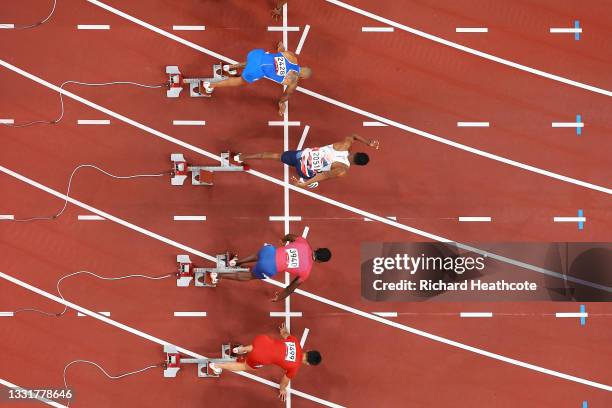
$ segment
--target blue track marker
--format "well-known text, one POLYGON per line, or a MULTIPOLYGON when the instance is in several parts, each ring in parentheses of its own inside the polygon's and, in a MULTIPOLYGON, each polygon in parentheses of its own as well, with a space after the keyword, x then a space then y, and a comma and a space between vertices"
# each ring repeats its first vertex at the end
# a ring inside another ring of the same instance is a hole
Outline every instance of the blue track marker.
MULTIPOLYGON (((578 228, 579 230, 583 230, 584 226, 584 222, 583 221, 579 221, 578 224, 578 228)), ((584 213, 582 209, 579 209, 578 212, 578 217, 584 217, 584 213)))
POLYGON ((583 401, 582 406, 582 408, 588 408, 588 403, 587 401, 583 401))
MULTIPOLYGON (((576 115, 576 123, 579 124, 583 121, 582 120, 581 115, 577 114, 579 115, 576 115)), ((578 126, 576 128, 576 133, 579 137, 582 133, 582 128, 578 126)))
MULTIPOLYGON (((580 25, 579 20, 575 20, 574 25, 575 28, 578 29, 580 28, 580 25)), ((580 40, 580 34, 581 33, 577 32, 575 34, 575 39, 576 41, 580 40)))
MULTIPOLYGON (((586 322, 586 317, 580 317, 580 322, 581 326, 585 326, 586 322)), ((585 305, 580 305, 580 313, 586 313, 586 310, 585 305)))

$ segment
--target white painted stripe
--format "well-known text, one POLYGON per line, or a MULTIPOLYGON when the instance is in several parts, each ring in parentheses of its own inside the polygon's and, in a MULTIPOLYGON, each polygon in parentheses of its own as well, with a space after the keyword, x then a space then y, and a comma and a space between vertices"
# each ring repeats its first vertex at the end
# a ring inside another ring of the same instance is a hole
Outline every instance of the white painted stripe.
POLYGON ((305 226, 303 232, 302 231, 302 236, 305 240, 307 238, 309 231, 309 226, 305 226))
POLYGON ((493 221, 491 217, 481 217, 465 216, 461 216, 458 218, 459 222, 489 222, 493 221))
POLYGON ((268 124, 270 126, 285 126, 285 124, 288 126, 301 126, 301 123, 298 121, 286 121, 288 122, 282 121, 269 121, 268 124))
MULTIPOLYGON (((58 403, 52 400, 40 397, 34 393, 33 396, 39 401, 51 406, 58 408, 69 408, 66 406, 58 403)), ((10 388, 22 390, 28 390, 28 388, 24 388, 10 382, 6 380, 0 378, 0 384, 10 388)), ((22 400, 18 400, 25 402, 26 400, 24 399, 22 400)), ((6 394, 6 397, 8 397, 8 394, 6 394)), ((5 392, 7 391, 2 391, 5 392)))
POLYGON ((283 216, 270 216, 269 219, 269 221, 279 221, 283 222, 286 220, 290 221, 294 221, 298 222, 302 220, 302 217, 300 216, 291 216, 287 217, 283 216))
POLYGON ((205 26, 201 25, 173 25, 173 30, 176 31, 203 31, 205 30, 205 26))
POLYGON ((373 314, 374 314, 381 317, 398 317, 398 313, 396 312, 373 312, 373 314))
POLYGON ((309 332, 309 328, 305 328, 302 335, 300 340, 300 344, 301 348, 304 348, 305 343, 307 339, 309 332))
POLYGON ((77 28, 81 30, 110 30, 110 25, 78 25, 77 28))
POLYGON ((586 217, 554 217, 553 220, 555 222, 586 222, 586 217))
POLYGON ((364 121, 363 124, 364 127, 385 127, 389 126, 387 124, 375 121, 364 121))
POLYGON ((0 24, 0 29, 14 29, 14 24, 0 24))
POLYGON ((582 28, 550 28, 550 33, 582 33, 582 28))
POLYGON ((559 312, 561 313, 557 313, 554 315, 558 318, 584 318, 588 317, 588 313, 579 313, 581 312, 575 313, 563 313, 559 312))
POLYGON ((77 124, 82 125, 110 125, 110 120, 77 120, 77 124))
POLYGON ((14 312, 0 312, 0 317, 12 317, 14 316, 14 312))
POLYGON ((460 312, 460 317, 470 318, 474 318, 481 317, 488 318, 493 317, 493 313, 491 312, 460 312))
POLYGON ((361 30, 363 32, 393 32, 395 28, 391 27, 371 27, 363 26, 361 30))
POLYGON ((197 120, 173 120, 173 125, 178 126, 203 126, 207 123, 205 121, 197 120))
POLYGON ((205 317, 207 316, 207 312, 174 312, 174 317, 205 317))
POLYGON ((310 27, 308 24, 304 27, 304 31, 303 31, 297 46, 295 53, 298 55, 300 54, 310 29, 310 27))
POLYGON ((584 123, 582 122, 552 122, 551 126, 554 128, 582 128, 584 127, 584 123))
POLYGON ((0 119, 0 124, 14 124, 14 119, 0 119))
POLYGON ((304 129, 302 135, 298 144, 297 150, 301 150, 303 146, 310 128, 311 127, 307 125, 304 129))
POLYGON ((338 0, 326 0, 327 2, 372 19, 382 23, 430 40, 477 56, 486 59, 521 70, 553 80, 594 92, 603 94, 608 96, 612 96, 612 91, 606 90, 555 75, 501 58, 496 56, 479 51, 410 27, 361 9, 338 0))
MULTIPOLYGON (((93 312, 108 317, 112 316, 110 312, 93 312)), ((88 316, 88 314, 79 312, 77 312, 77 316, 79 317, 83 317, 88 316)))
POLYGON ((488 28, 484 27, 457 27, 456 30, 457 33, 486 33, 488 32, 488 28))
POLYGON ((274 26, 268 26, 267 29, 268 31, 277 32, 285 32, 289 31, 294 32, 300 31, 300 28, 298 27, 294 27, 274 26))
MULTIPOLYGON (((366 222, 370 222, 377 221, 377 220, 366 217, 364 217, 364 221, 366 222)), ((384 218, 386 218, 395 221, 397 220, 397 217, 393 216, 388 216, 384 218)))
POLYGON ((302 317, 302 312, 270 312, 270 317, 302 317))
POLYGON ((487 122, 457 122, 457 126, 460 127, 489 127, 491 123, 487 122))
POLYGON ((98 215, 78 215, 78 220, 83 221, 93 221, 104 220, 104 218, 98 215))
POLYGON ((0 215, 0 220, 14 220, 14 215, 0 215))
POLYGON ((206 221, 207 217, 205 216, 175 216, 172 218, 176 221, 206 221))

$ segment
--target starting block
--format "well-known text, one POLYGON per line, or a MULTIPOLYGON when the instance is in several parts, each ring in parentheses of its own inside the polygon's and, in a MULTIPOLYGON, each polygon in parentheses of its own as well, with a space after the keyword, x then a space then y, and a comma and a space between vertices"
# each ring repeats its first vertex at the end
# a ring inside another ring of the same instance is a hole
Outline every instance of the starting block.
POLYGON ((181 92, 187 84, 189 87, 191 97, 211 97, 211 94, 207 94, 203 87, 204 82, 215 83, 227 79, 232 75, 226 72, 224 74, 222 63, 213 65, 213 76, 210 78, 187 78, 182 74, 177 66, 166 66, 166 73, 169 76, 167 94, 167 98, 178 98, 181 92))
POLYGON ((221 375, 214 372, 209 366, 210 363, 222 363, 229 362, 244 361, 244 356, 234 354, 232 349, 239 345, 223 344, 222 343, 221 358, 216 359, 206 358, 188 358, 182 357, 174 345, 166 344, 163 348, 164 353, 166 353, 166 359, 164 363, 164 378, 175 378, 179 370, 186 364, 197 364, 198 368, 198 377, 218 377, 221 375))
POLYGON ((224 152, 220 154, 220 165, 216 166, 190 166, 185 159, 183 154, 171 154, 172 172, 171 185, 183 185, 188 176, 188 173, 191 172, 191 180, 193 185, 199 185, 212 186, 214 183, 214 172, 239 172, 249 170, 249 167, 243 164, 233 162, 230 152, 224 152))
POLYGON ((199 287, 216 287, 219 279, 219 275, 226 273, 249 272, 248 268, 229 266, 230 253, 219 255, 216 256, 216 267, 212 268, 205 268, 195 267, 191 261, 189 255, 177 255, 178 270, 176 274, 177 278, 177 287, 188 287, 194 280, 194 286, 199 287))

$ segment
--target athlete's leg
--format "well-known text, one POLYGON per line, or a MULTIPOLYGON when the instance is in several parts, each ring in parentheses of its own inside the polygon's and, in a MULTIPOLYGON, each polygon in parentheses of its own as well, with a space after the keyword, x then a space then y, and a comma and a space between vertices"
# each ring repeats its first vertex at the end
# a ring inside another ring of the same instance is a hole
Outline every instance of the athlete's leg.
POLYGON ((228 362, 226 363, 213 363, 214 367, 230 371, 242 371, 253 370, 252 368, 248 366, 245 362, 228 362))
POLYGON ((250 271, 241 271, 239 272, 225 273, 221 273, 218 275, 218 279, 223 279, 239 281, 249 281, 254 279, 258 279, 257 277, 253 275, 250 271))
POLYGON ((230 87, 234 87, 241 86, 246 84, 248 83, 241 78, 243 77, 231 77, 224 80, 218 82, 210 83, 209 87, 213 89, 217 88, 230 87))
POLYGON ((263 152, 262 153, 248 154, 241 153, 240 156, 240 160, 261 159, 280 160, 283 153, 263 152))

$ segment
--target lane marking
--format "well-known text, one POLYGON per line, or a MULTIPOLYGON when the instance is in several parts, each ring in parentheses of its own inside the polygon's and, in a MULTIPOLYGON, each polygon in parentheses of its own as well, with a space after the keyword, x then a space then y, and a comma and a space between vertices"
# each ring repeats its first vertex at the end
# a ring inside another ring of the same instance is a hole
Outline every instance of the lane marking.
POLYGON ((373 312, 373 314, 382 317, 386 317, 391 318, 391 317, 395 318, 398 317, 398 313, 396 312, 373 312))
MULTIPOLYGON (((366 217, 365 216, 363 220, 366 222, 371 222, 378 221, 378 220, 366 217)), ((387 216, 386 218, 390 220, 396 221, 397 219, 397 217, 393 216, 387 216)))
POLYGON ((493 317, 493 313, 491 312, 460 312, 460 317, 465 318, 489 318, 493 317))
POLYGON ((387 124, 376 121, 364 121, 363 124, 364 127, 385 127, 389 126, 387 124))
POLYGON ((207 312, 174 312, 174 317, 205 317, 207 316, 207 312))
MULTIPOLYGON (((523 262, 477 248, 466 244, 454 242, 447 238, 396 222, 327 197, 286 183, 259 171, 250 170, 246 173, 280 186, 286 187, 301 194, 345 210, 380 222, 399 229, 408 232, 439 242, 452 243, 458 248, 477 253, 503 262, 539 273, 612 293, 612 288, 596 283, 565 275, 523 262)), ((22 70, 0 59, 0 64, 45 86, 119 120, 160 138, 197 153, 209 158, 220 161, 221 157, 147 126, 94 103, 88 100, 54 85, 22 70)), ((64 199, 66 196, 0 165, 1 171, 31 185, 64 199)), ((170 240, 114 217, 115 221, 145 234, 153 234, 166 242, 170 240)), ((206 255, 211 261, 216 262, 216 258, 206 255)), ((74 203, 78 201, 68 197, 69 202, 74 203)), ((102 211, 96 210, 100 215, 105 216, 102 211)), ((87 206, 82 208, 90 209, 94 207, 87 206)), ((90 2, 98 0, 87 0, 90 2)))
POLYGON ((176 31, 205 31, 205 26, 201 25, 173 25, 173 30, 176 31))
MULTIPOLYGON (((424 137, 471 153, 552 178, 612 195, 612 189, 575 179, 512 160, 470 147, 408 126, 371 113, 298 86, 297 90, 315 98, 353 112, 390 125, 395 127, 424 137)), ((237 63, 236 61, 167 32, 96 0, 86 0, 89 2, 157 33, 201 52, 230 63, 237 63)), ((0 60, 0 64, 17 72, 22 72, 32 79, 32 75, 9 64, 4 61, 0 60)), ((578 84, 595 89, 600 89, 571 81, 567 80, 573 84, 578 84)), ((612 91, 599 90, 608 95, 612 96, 612 91)), ((283 122, 269 122, 280 126, 284 126, 283 122)), ((347 4, 331 0, 325 0, 338 4, 347 4)), ((294 122, 294 125, 299 126, 299 122, 294 122)), ((64 95, 72 94, 64 91, 64 95)), ((524 67, 536 72, 542 72, 524 67)), ((51 87, 55 86, 45 81, 51 87)), ((259 172, 250 172, 254 174, 259 172)))
POLYGON ((297 147, 297 150, 301 150, 303 146, 309 131, 310 127, 311 126, 306 125, 304 129, 297 147))
POLYGON ((290 31, 292 32, 296 32, 300 31, 300 28, 298 27, 277 26, 268 26, 267 29, 267 31, 278 32, 286 32, 290 31))
POLYGON ((14 316, 14 312, 0 312, 0 317, 12 317, 14 316))
POLYGON ((584 318, 588 317, 588 313, 583 312, 577 313, 568 313, 560 312, 555 314, 555 316, 558 318, 584 318))
POLYGON ((78 24, 77 29, 82 30, 110 30, 110 25, 79 25, 78 24))
POLYGON ((14 215, 0 215, 0 220, 14 220, 14 215))
POLYGON ((77 219, 81 221, 102 221, 106 219, 101 216, 97 215, 78 215, 77 219))
POLYGON ((586 217, 554 217, 553 220, 555 222, 585 222, 587 221, 586 217))
POLYGON ((269 221, 291 222, 298 222, 302 220, 302 216, 269 216, 269 221))
POLYGON ((173 120, 173 125, 178 126, 204 126, 206 125, 206 121, 196 120, 173 120))
POLYGON ((300 347, 303 348, 307 339, 309 332, 309 328, 305 328, 301 337, 300 342, 300 347))
POLYGON ((305 240, 307 238, 309 231, 309 226, 305 226, 303 232, 302 231, 302 236, 305 240))
POLYGON ((457 122, 457 127, 489 127, 491 123, 487 122, 457 122))
POLYGON ((459 222, 491 222, 493 218, 489 217, 484 217, 466 216, 461 216, 458 218, 459 222))
POLYGON ((286 121, 288 122, 282 121, 269 121, 268 124, 268 126, 299 126, 297 127, 301 126, 301 123, 298 121, 286 121))
POLYGON ((584 127, 584 123, 580 122, 552 122, 552 127, 555 128, 582 128, 584 127))
POLYGON ((550 28, 550 33, 581 33, 583 32, 581 28, 550 28))
POLYGON ((175 216, 172 218, 176 221, 206 221, 207 217, 205 216, 175 216))
POLYGON ((14 124, 14 119, 0 119, 0 124, 14 124))
POLYGON ((270 317, 302 317, 302 312, 270 312, 270 317))
POLYGON ((110 120, 77 120, 77 124, 80 125, 110 125, 110 120))
MULTIPOLYGON (((63 405, 51 400, 37 396, 38 395, 34 394, 34 397, 39 401, 54 407, 59 408, 69 408, 65 405, 63 405)), ((9 388, 12 388, 18 390, 28 390, 28 389, 21 387, 1 378, 0 379, 0 384, 1 384, 9 388)), ((21 401, 25 401, 23 400, 18 400, 21 401)))
POLYGON ((310 25, 307 24, 304 28, 304 31, 303 31, 299 41, 298 44, 298 45, 295 51, 296 55, 299 55, 301 52, 307 36, 309 32, 310 28, 310 25))
MULTIPOLYGON (((93 312, 108 317, 112 316, 110 312, 93 312)), ((84 313, 78 312, 77 313, 77 317, 85 317, 89 315, 84 313)))
POLYGON ((371 27, 363 26, 361 30, 363 32, 394 32, 394 28, 392 27, 371 27))
MULTIPOLYGON (((8 281, 56 302, 68 307, 81 313, 99 320, 105 323, 160 345, 173 344, 172 342, 161 339, 144 332, 123 324, 73 303, 45 291, 5 273, 0 271, 0 277, 8 281)), ((304 398, 332 408, 346 408, 342 406, 294 389, 293 388, 292 393, 304 398)), ((236 374, 267 385, 274 388, 278 389, 279 385, 273 382, 246 372, 233 372, 236 374)), ((177 349, 180 353, 188 355, 194 358, 207 358, 203 356, 192 351, 177 345, 177 349)))
POLYGON ((0 29, 14 29, 14 24, 0 24, 0 29))
MULTIPOLYGON (((580 322, 581 326, 584 326, 586 323, 586 317, 588 316, 581 316, 580 318, 580 322)), ((581 304, 580 307, 580 311, 582 314, 586 314, 586 308, 584 304, 581 304)))
POLYGON ((458 33, 486 33, 488 32, 488 28, 484 27, 457 27, 455 31, 458 33))
POLYGON ((396 22, 382 17, 337 0, 325 0, 329 3, 353 12, 413 34, 430 40, 459 50, 468 53, 505 65, 572 86, 608 96, 612 96, 612 91, 607 90, 552 74, 520 64, 483 52, 456 43, 427 33, 396 22))

